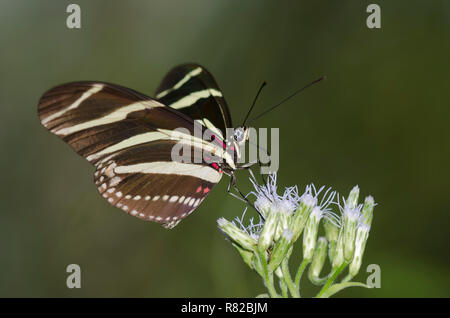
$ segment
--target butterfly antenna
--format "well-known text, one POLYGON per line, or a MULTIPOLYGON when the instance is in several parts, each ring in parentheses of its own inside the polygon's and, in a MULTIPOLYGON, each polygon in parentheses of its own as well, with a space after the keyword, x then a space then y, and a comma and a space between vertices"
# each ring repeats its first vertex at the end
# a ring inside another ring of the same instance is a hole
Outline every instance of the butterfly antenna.
POLYGON ((262 90, 266 85, 267 83, 264 81, 260 87, 257 93, 249 110, 245 118, 241 127, 245 127, 244 126, 251 112, 254 107, 259 96, 262 90))
POLYGON ((250 120, 251 121, 258 119, 264 115, 268 113, 287 101, 299 93, 313 85, 327 78, 325 77, 327 76, 323 76, 318 79, 297 90, 293 93, 287 97, 277 104, 271 107, 262 113, 255 117, 250 120))

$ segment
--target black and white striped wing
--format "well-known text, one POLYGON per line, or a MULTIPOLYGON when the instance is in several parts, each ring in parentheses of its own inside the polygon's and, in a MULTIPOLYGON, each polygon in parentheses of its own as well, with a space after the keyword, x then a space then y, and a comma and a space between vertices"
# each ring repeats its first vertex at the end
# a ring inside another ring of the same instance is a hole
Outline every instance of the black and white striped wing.
MULTIPOLYGON (((186 164, 171 161, 170 149, 184 136, 174 140, 172 133, 174 129, 183 127, 190 133, 185 136, 189 141, 194 132, 194 127, 200 125, 179 112, 135 91, 116 85, 97 82, 76 82, 55 87, 44 94, 40 100, 38 107, 39 118, 45 127, 68 143, 76 152, 84 157, 96 167, 95 181, 101 194, 112 204, 131 214, 146 220, 156 221, 171 227, 194 210, 209 191, 220 179, 221 173, 204 163, 198 164, 186 164)), ((215 146, 202 140, 197 140, 196 148, 215 146)))
POLYGON ((117 152, 114 156, 99 164, 95 173, 95 182, 99 191, 108 202, 130 214, 145 220, 155 221, 161 223, 168 228, 172 228, 185 217, 192 213, 208 194, 213 187, 220 181, 222 173, 208 166, 190 163, 182 163, 170 160, 171 150, 177 141, 163 140, 158 140, 142 144, 117 152))
POLYGON ((211 74, 202 66, 195 64, 185 64, 173 68, 165 77, 156 92, 155 97, 162 103, 183 113, 196 120, 201 121, 203 125, 217 133, 217 127, 222 134, 218 134, 223 139, 227 127, 232 127, 232 122, 230 112, 222 93, 218 85, 211 74))

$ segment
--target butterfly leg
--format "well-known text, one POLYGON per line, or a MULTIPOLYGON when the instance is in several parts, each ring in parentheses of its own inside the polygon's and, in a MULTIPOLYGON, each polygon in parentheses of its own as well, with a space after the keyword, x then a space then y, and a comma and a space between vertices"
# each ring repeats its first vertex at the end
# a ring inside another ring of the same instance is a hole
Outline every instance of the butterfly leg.
POLYGON ((268 183, 267 182, 265 177, 264 174, 261 173, 262 167, 262 163, 258 158, 258 162, 257 162, 259 167, 260 173, 260 175, 264 184, 268 183))
POLYGON ((236 194, 232 192, 231 191, 231 190, 226 191, 233 197, 247 204, 248 204, 248 201, 247 201, 240 196, 239 196, 236 194))
POLYGON ((237 185, 236 178, 233 172, 230 175, 230 181, 228 187, 227 192, 234 197, 244 202, 255 210, 263 220, 264 220, 263 216, 261 214, 256 208, 253 203, 250 202, 247 198, 240 190, 237 185), (235 193, 231 192, 231 188, 232 186, 234 190, 238 192, 240 196, 236 195, 235 193))
MULTIPOLYGON (((264 174, 261 173, 262 167, 263 167, 263 163, 260 160, 258 155, 258 163, 257 161, 260 170, 260 174, 264 184, 267 184, 266 178, 265 178, 264 174)), ((269 161, 265 164, 270 164, 271 160, 271 155, 269 151, 267 150, 265 150, 268 158, 269 158, 269 161)))
POLYGON ((258 159, 258 160, 250 162, 239 167, 239 169, 242 169, 247 170, 250 172, 251 176, 256 183, 256 178, 255 178, 253 173, 251 169, 250 169, 253 165, 258 164, 261 178, 264 184, 266 184, 266 179, 264 175, 264 174, 261 173, 262 162, 258 159))
POLYGON ((257 184, 258 184, 255 176, 252 170, 250 169, 248 169, 249 175, 250 173, 250 177, 256 185, 257 184))
POLYGON ((246 197, 237 187, 236 184, 236 178, 234 174, 232 173, 229 174, 230 178, 230 181, 228 185, 227 192, 234 197, 248 204, 250 204, 249 200, 246 197), (235 190, 241 195, 239 196, 232 192, 232 186, 234 190, 235 190))

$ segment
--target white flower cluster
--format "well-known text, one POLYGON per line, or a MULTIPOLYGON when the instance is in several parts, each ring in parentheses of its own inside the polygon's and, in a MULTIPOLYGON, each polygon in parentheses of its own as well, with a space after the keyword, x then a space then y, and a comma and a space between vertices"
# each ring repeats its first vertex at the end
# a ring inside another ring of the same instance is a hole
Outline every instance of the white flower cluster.
POLYGON ((239 252, 247 265, 261 275, 269 292, 270 296, 276 297, 278 294, 273 285, 273 272, 280 280, 280 285, 284 296, 289 291, 293 297, 299 297, 300 279, 306 265, 310 265, 308 276, 312 283, 331 287, 330 278, 336 279, 336 272, 340 273, 349 264, 349 273, 344 280, 348 281, 357 274, 361 265, 365 246, 369 233, 373 215, 374 201, 371 196, 367 197, 363 204, 358 204, 359 189, 356 185, 351 191, 347 199, 342 198, 343 204, 339 204, 339 194, 329 188, 325 191, 325 186, 318 189, 312 184, 307 186, 303 194, 299 195, 297 186, 286 188, 282 195, 277 194, 276 174, 269 176, 268 182, 261 186, 252 180, 255 190, 252 194, 256 196, 254 204, 260 215, 259 223, 250 218, 249 225, 245 226, 244 215, 232 222, 220 217, 217 224, 221 230, 230 240, 239 252), (303 232, 303 260, 293 281, 290 276, 287 264, 293 248, 293 244, 298 240, 303 232), (322 278, 319 276, 326 260, 327 254, 332 266, 332 270, 329 275, 322 278), (325 237, 318 237, 321 223, 324 225, 325 237), (333 208, 340 212, 340 216, 334 212, 333 208))

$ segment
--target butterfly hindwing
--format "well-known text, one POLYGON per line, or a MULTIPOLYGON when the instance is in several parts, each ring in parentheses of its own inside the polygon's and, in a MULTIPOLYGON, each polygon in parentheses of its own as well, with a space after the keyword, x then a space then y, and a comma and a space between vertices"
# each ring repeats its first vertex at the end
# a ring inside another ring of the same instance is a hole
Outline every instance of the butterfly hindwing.
POLYGON ((172 228, 182 219, 192 213, 203 200, 214 186, 220 181, 222 174, 206 164, 183 163, 170 160, 170 153, 176 141, 158 140, 132 147, 117 153, 99 164, 95 173, 95 182, 101 195, 111 204, 134 216, 138 217, 144 220, 162 223, 168 228, 172 228))
POLYGON ((195 120, 199 120, 207 127, 214 131, 218 128, 222 134, 226 134, 226 128, 232 127, 231 115, 222 93, 218 85, 211 74, 207 70, 201 66, 196 64, 185 64, 173 68, 165 77, 156 92, 156 98, 161 102, 187 115, 195 120))

